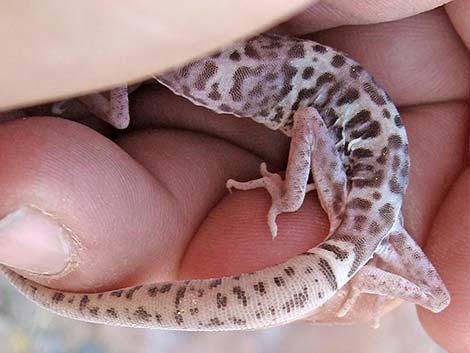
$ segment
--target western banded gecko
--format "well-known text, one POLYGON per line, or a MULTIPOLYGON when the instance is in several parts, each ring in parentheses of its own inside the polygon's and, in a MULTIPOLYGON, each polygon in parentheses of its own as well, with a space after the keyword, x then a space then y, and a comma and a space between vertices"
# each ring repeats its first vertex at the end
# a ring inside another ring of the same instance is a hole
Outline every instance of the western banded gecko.
MULTIPOLYGON (((4 271, 11 282, 29 298, 48 309, 65 316, 82 320, 125 326, 189 330, 234 330, 263 328, 283 324, 307 316, 324 304, 348 283, 351 292, 337 315, 346 316, 361 293, 376 294, 378 309, 388 296, 410 301, 435 312, 443 310, 450 301, 449 295, 439 276, 424 254, 402 226, 401 206, 408 181, 409 163, 407 136, 398 111, 386 93, 362 67, 346 55, 316 42, 273 35, 262 35, 237 43, 214 54, 155 78, 177 94, 214 111, 252 119, 271 129, 279 129, 292 139, 285 180, 268 171, 265 164, 261 164, 261 178, 246 182, 228 180, 227 187, 245 190, 262 187, 270 193, 273 202, 268 214, 268 224, 274 238, 277 234, 276 216, 282 213, 295 211, 301 206, 306 192, 315 189, 330 222, 329 236, 322 243, 284 263, 256 272, 209 280, 189 280, 143 285, 101 293, 68 293, 39 285, 4 267, 4 271), (307 184, 311 169, 314 184, 307 184)), ((125 126, 127 97, 122 90, 115 93, 109 120, 119 126, 125 126)))

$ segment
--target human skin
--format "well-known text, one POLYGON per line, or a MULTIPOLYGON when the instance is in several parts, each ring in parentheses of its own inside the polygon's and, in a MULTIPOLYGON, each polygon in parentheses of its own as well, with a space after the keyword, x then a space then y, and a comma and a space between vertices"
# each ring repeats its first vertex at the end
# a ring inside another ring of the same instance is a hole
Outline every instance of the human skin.
MULTIPOLYGON (((270 204, 269 194, 262 190, 227 193, 224 182, 229 178, 247 180, 258 177, 259 162, 267 161, 271 171, 285 169, 289 142, 287 138, 249 120, 221 117, 173 95, 161 87, 143 86, 131 96, 132 128, 112 141, 90 129, 72 122, 44 117, 3 123, 0 130, 0 200, 0 214, 5 215, 25 204, 33 204, 55 215, 74 232, 81 244, 78 268, 63 276, 32 276, 34 280, 59 289, 77 291, 112 289, 147 282, 186 278, 206 278, 257 270, 286 260, 318 243, 327 233, 328 223, 315 195, 309 194, 299 212, 279 216, 279 237, 272 242, 266 222, 266 214, 270 204)), ((442 313, 438 315, 417 309, 423 326, 436 341, 452 353, 464 352, 470 345, 470 318, 466 314, 470 309, 469 253, 470 211, 469 79, 470 75, 469 32, 465 18, 470 18, 470 2, 459 0, 434 11, 401 20, 410 13, 404 2, 397 1, 393 11, 379 0, 372 9, 357 2, 313 6, 301 16, 278 27, 277 31, 304 35, 346 52, 363 65, 387 90, 399 108, 409 136, 411 160, 410 183, 403 207, 407 229, 423 247, 441 275, 452 296, 452 304, 442 313), (333 29, 309 34, 323 28, 393 19, 394 22, 333 29)), ((425 9, 426 2, 415 1, 425 9)))

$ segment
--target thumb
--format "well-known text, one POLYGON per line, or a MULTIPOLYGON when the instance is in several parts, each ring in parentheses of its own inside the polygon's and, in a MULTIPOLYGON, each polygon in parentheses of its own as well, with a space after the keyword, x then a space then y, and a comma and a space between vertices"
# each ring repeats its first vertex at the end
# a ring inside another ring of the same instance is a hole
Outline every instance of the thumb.
POLYGON ((155 180, 150 173, 110 140, 81 125, 63 120, 48 118, 32 119, 4 122, 0 131, 0 200, 0 262, 20 273, 40 283, 70 291, 82 291, 86 289, 101 290, 145 280, 145 271, 141 271, 151 260, 157 269, 153 276, 171 278, 176 273, 179 254, 184 248, 184 242, 180 248, 171 246, 168 238, 162 239, 161 234, 173 232, 175 208, 170 196, 155 180))

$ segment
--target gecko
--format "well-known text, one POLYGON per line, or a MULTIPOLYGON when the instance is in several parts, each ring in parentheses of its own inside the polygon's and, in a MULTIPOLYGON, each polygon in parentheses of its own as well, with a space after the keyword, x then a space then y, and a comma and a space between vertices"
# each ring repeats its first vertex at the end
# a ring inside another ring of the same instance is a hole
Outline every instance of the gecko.
MULTIPOLYGON (((361 294, 373 294, 378 310, 388 297, 410 301, 434 312, 441 312, 450 302, 449 293, 437 272, 419 247, 405 229, 401 209, 408 182, 410 168, 407 135, 399 113, 389 96, 363 67, 347 55, 327 46, 313 41, 271 34, 263 34, 231 45, 215 53, 154 77, 178 95, 218 113, 249 118, 271 129, 279 130, 292 139, 285 178, 268 170, 265 162, 260 165, 261 178, 243 182, 228 179, 227 188, 245 190, 265 188, 273 200, 266 219, 273 238, 277 236, 276 218, 280 213, 296 211, 302 204, 306 193, 315 190, 330 223, 329 234, 319 245, 283 263, 258 271, 220 278, 184 280, 140 285, 98 293, 72 293, 45 287, 26 278, 3 266, 2 270, 13 285, 31 300, 60 315, 86 321, 123 326, 202 331, 261 329, 276 326, 311 316, 347 285, 349 293, 336 313, 337 317, 346 317, 361 294)), ((124 128, 128 122, 127 94, 121 89, 111 95, 110 112, 107 121, 124 128)))

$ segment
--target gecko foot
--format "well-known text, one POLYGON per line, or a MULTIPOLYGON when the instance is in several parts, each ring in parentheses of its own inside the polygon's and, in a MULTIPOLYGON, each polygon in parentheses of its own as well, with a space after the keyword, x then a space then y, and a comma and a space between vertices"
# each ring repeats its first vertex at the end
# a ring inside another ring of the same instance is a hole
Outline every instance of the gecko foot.
MULTIPOLYGON (((272 199, 272 204, 268 213, 268 224, 273 238, 276 238, 278 229, 276 222, 276 219, 279 214, 286 212, 293 212, 299 209, 303 201, 304 193, 299 189, 299 193, 291 194, 284 194, 284 184, 285 182, 280 175, 276 173, 272 173, 267 170, 267 165, 263 162, 260 166, 260 170, 261 178, 245 182, 241 182, 230 179, 225 183, 230 192, 232 188, 240 190, 250 190, 258 188, 266 188, 272 199)), ((315 190, 315 185, 312 183, 306 185, 305 193, 315 190)))
POLYGON ((345 317, 354 305, 359 297, 361 293, 369 294, 373 294, 377 295, 374 313, 374 326, 378 324, 378 318, 380 315, 380 309, 383 303, 381 298, 390 297, 394 297, 409 301, 414 303, 421 304, 427 301, 428 293, 417 285, 400 276, 383 270, 371 265, 366 265, 350 280, 350 292, 348 297, 336 314, 339 317, 345 317))

